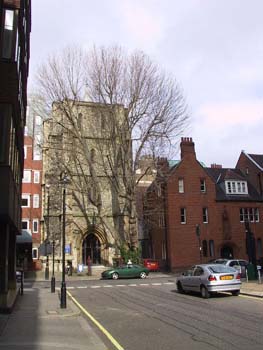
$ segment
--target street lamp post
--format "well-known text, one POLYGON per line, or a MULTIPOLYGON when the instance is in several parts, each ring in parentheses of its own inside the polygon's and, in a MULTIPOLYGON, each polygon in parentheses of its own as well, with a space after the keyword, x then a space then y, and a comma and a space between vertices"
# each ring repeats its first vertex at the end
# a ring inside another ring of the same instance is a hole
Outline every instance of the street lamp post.
POLYGON ((65 171, 62 181, 63 181, 63 196, 62 225, 62 273, 61 292, 60 307, 62 308, 66 308, 67 306, 66 293, 65 271, 65 238, 66 218, 65 219, 66 212, 66 185, 68 181, 67 175, 65 171))
POLYGON ((50 185, 48 184, 46 184, 47 196, 47 220, 46 224, 47 234, 45 245, 46 255, 46 259, 45 276, 45 280, 49 280, 49 257, 48 253, 49 233, 49 214, 50 202, 49 191, 50 185))
POLYGON ((52 271, 51 286, 51 293, 55 293, 55 282, 56 284, 55 280, 54 269, 54 264, 55 248, 55 241, 53 238, 52 245, 52 271))

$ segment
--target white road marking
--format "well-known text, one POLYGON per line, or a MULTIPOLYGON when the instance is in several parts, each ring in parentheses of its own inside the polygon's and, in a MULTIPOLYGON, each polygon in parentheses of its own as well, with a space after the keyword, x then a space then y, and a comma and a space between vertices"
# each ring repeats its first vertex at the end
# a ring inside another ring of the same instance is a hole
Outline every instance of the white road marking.
POLYGON ((26 292, 32 292, 37 290, 34 288, 23 288, 23 291, 26 292))
MULTIPOLYGON (((79 289, 84 289, 91 288, 95 289, 100 288, 107 288, 122 287, 126 287, 149 286, 154 286, 169 285, 173 285, 176 283, 174 282, 167 282, 159 283, 161 282, 158 282, 154 283, 149 283, 127 284, 109 285, 102 285, 84 286, 68 286, 67 288, 68 290, 72 290, 76 288, 79 289)), ((33 291, 33 289, 29 288, 24 288, 25 291, 33 291)), ((61 288, 59 287, 54 288, 59 291, 61 288)))

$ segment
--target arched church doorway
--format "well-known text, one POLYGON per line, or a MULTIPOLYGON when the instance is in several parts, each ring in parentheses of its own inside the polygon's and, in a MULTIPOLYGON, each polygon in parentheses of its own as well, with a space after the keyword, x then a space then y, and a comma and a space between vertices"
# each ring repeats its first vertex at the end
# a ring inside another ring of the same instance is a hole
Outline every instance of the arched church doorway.
POLYGON ((227 245, 224 245, 221 249, 221 256, 222 258, 231 259, 234 257, 233 254, 233 248, 227 245))
POLYGON ((92 265, 93 264, 101 264, 101 244, 97 236, 93 234, 89 234, 84 240, 83 242, 82 249, 82 263, 86 265, 88 261, 88 257, 90 257, 92 265))

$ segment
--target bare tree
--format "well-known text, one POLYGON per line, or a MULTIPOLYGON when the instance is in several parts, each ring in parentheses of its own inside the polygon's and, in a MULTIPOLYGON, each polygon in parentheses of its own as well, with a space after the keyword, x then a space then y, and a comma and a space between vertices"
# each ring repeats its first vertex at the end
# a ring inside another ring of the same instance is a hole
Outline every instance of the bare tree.
POLYGON ((174 79, 169 76, 143 52, 139 51, 128 54, 118 47, 102 48, 94 48, 87 53, 77 48, 69 48, 60 55, 51 57, 39 70, 37 78, 39 95, 43 98, 57 116, 53 129, 67 135, 69 144, 62 147, 65 155, 65 148, 71 152, 71 159, 66 159, 62 162, 60 157, 59 166, 67 170, 74 185, 74 195, 84 214, 88 212, 87 203, 96 209, 96 214, 111 233, 117 243, 124 241, 132 247, 137 247, 137 231, 135 198, 136 180, 136 171, 141 156, 151 154, 153 158, 157 158, 162 151, 162 156, 170 152, 178 137, 187 125, 189 119, 184 98, 180 88, 174 79), (103 193, 105 184, 101 183, 101 173, 103 173, 111 190, 113 224, 111 225, 104 219, 108 214, 103 211, 104 206, 103 193), (82 121, 81 102, 87 100, 96 104, 98 124, 93 121, 88 126, 82 121), (87 127, 93 136, 92 142, 87 139, 85 131, 87 127), (94 162, 94 149, 96 153, 96 162, 94 162), (93 188, 93 194, 89 191, 93 188))

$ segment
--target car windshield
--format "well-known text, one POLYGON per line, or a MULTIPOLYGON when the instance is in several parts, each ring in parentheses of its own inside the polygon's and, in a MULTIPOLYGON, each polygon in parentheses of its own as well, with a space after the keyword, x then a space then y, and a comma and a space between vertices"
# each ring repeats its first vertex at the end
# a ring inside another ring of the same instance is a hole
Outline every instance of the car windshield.
POLYGON ((211 272, 216 273, 230 273, 237 272, 234 268, 223 265, 218 264, 216 265, 212 265, 208 266, 208 268, 211 272))

